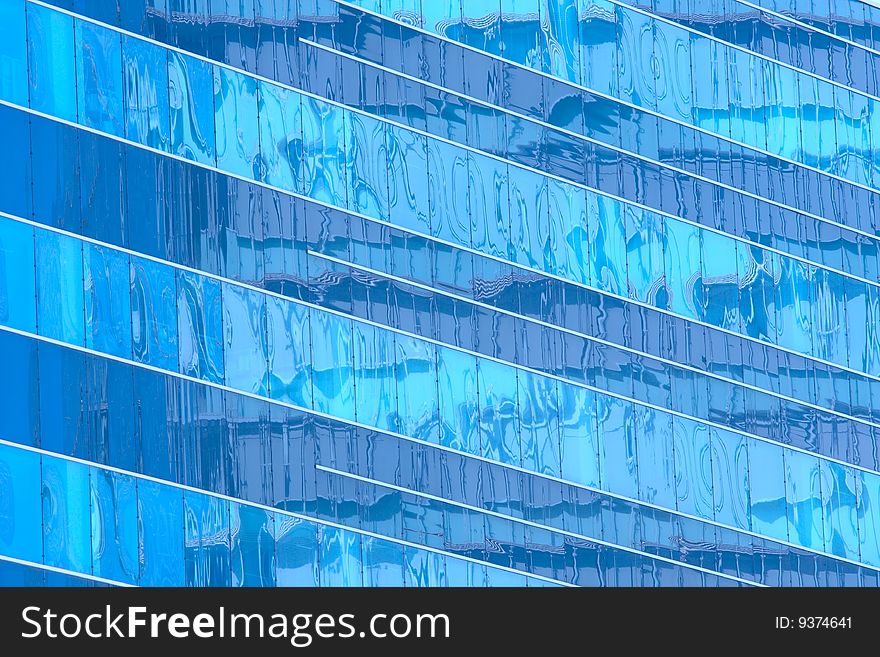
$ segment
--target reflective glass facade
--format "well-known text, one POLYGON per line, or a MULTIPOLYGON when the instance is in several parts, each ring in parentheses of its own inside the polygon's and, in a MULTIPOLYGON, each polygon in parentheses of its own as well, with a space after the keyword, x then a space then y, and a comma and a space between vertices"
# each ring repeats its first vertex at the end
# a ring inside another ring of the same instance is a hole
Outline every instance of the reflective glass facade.
POLYGON ((880 9, 856 0, 172 0, 3 0, 0 9, 0 315, 0 583, 179 586, 878 586, 880 575, 880 9))

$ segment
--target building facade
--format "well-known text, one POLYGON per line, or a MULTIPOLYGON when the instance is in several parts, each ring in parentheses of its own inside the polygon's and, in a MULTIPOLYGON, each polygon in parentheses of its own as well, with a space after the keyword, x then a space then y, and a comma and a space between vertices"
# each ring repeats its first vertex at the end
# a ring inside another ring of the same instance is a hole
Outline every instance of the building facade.
POLYGON ((880 8, 854 0, 5 0, 0 3, 0 350, 0 583, 33 585, 254 586, 878 586, 880 572, 880 8))

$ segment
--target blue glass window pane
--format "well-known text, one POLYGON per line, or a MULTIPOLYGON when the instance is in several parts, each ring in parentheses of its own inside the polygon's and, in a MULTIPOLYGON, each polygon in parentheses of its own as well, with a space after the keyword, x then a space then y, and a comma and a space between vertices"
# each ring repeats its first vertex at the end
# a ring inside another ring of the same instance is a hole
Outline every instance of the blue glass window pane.
POLYGON ((272 398, 310 408, 312 404, 309 310, 305 306, 275 297, 266 297, 268 333, 269 393, 272 398))
POLYGON ((39 454, 0 444, 0 554, 40 563, 43 555, 41 502, 40 483, 41 479, 39 454))
POLYGON ((387 161, 389 184, 389 220, 396 225, 412 229, 424 234, 431 234, 430 223, 427 147, 427 138, 412 132, 395 126, 389 126, 386 134, 387 146, 387 161))
POLYGON ((224 377, 221 289, 220 283, 213 279, 186 271, 178 271, 177 276, 177 296, 180 372, 191 376, 222 384, 224 377))
POLYGON ((118 136, 123 136, 123 115, 122 98, 123 94, 121 46, 119 33, 88 22, 77 20, 75 25, 77 78, 77 95, 79 123, 118 136))
POLYGON ((824 549, 824 538, 822 518, 822 490, 819 459, 814 456, 791 450, 784 450, 786 498, 788 529, 789 540, 805 546, 820 550, 824 549))
POLYGON ((362 536, 364 561, 364 585, 372 587, 404 587, 404 545, 368 536, 362 536))
POLYGON ((0 221, 0 323, 18 329, 36 333, 36 298, 34 252, 34 229, 28 225, 3 218, 0 221))
POLYGON ((752 440, 748 444, 751 522, 752 531, 783 540, 788 540, 788 528, 786 516, 786 499, 785 472, 783 464, 783 450, 781 446, 760 441, 752 440))
POLYGON ((559 404, 557 394, 557 384, 556 380, 520 370, 517 374, 521 441, 522 467, 552 476, 559 476, 560 468, 560 440, 557 410, 559 404))
POLYGON ((42 493, 44 562, 48 565, 84 573, 91 573, 91 557, 90 553, 91 537, 89 477, 88 467, 82 464, 43 455, 42 460, 42 493))
POLYGON ((311 198, 343 208, 347 207, 346 163, 344 110, 311 98, 302 97, 303 158, 303 185, 302 192, 311 198))
POLYGON ((27 106, 28 102, 26 25, 25 16, 25 0, 10 0, 0 5, 0 98, 22 106, 27 106))
POLYGON ((405 435, 437 443, 438 397, 436 357, 436 350, 433 345, 424 341, 398 334, 395 335, 397 391, 397 401, 399 420, 399 431, 405 435))
POLYGON ((711 432, 713 500, 715 521, 750 530, 749 500, 749 482, 748 439, 741 435, 712 427, 711 432))
POLYGON ((627 237, 627 268, 630 297, 662 308, 666 308, 666 296, 664 276, 665 262, 665 246, 664 221, 661 215, 631 206, 625 206, 627 237))
POLYGON ((92 509, 92 559, 93 571, 95 575, 132 584, 137 584, 139 566, 138 561, 138 522, 136 481, 133 477, 91 467, 90 478, 92 509))
POLYGON ((288 190, 299 192, 302 188, 301 176, 303 135, 301 94, 259 80, 259 104, 260 150, 264 165, 263 180, 268 184, 288 190))
POLYGON ((428 175, 428 203, 432 235, 458 244, 471 245, 470 222, 468 218, 468 172, 466 152, 452 145, 428 138, 427 147, 428 175))
POLYGON ((589 486, 599 486, 599 448, 595 394, 590 390, 559 382, 559 411, 561 438, 561 478, 589 486))
POLYGON ((708 519, 713 519, 712 475, 709 430, 707 426, 688 419, 675 417, 673 423, 675 478, 677 510, 708 519))
POLYGON ((134 360, 172 371, 178 371, 178 344, 177 299, 175 272, 173 268, 146 259, 131 257, 131 316, 133 354, 134 360))
POLYGON ((811 295, 813 268, 801 262, 783 257, 779 260, 780 268, 780 279, 776 289, 776 306, 777 344, 807 355, 812 355, 811 304, 811 295))
POLYGON ((38 229, 36 233, 38 316, 38 327, 41 335, 77 345, 84 345, 84 308, 83 285, 82 246, 80 241, 72 237, 38 229))
POLYGON ((68 16, 32 3, 28 7, 27 16, 29 85, 30 89, 30 107, 35 109, 72 122, 77 122, 76 74, 74 68, 74 34, 73 19, 68 16))
POLYGON ((311 315, 312 325, 312 376, 314 409, 348 419, 354 419, 355 413, 353 356, 352 349, 352 330, 351 321, 321 311, 313 311, 311 315))
POLYGON ((217 165, 220 169, 250 178, 261 179, 257 156, 260 148, 257 97, 257 81, 252 77, 222 67, 214 66, 214 105, 216 132, 217 165))
POLYGON ((184 491, 185 550, 186 586, 229 586, 231 579, 229 505, 225 500, 195 492, 184 491))
POLYGON ((813 347, 815 356, 838 363, 847 364, 846 340, 846 311, 845 278, 837 273, 818 268, 814 270, 811 300, 811 322, 813 347))
POLYGON ((181 586, 185 584, 183 492, 177 488, 146 480, 139 480, 137 488, 138 494, 139 530, 140 586, 181 586))
POLYGON ((477 360, 475 356, 440 346, 437 350, 438 364, 440 426, 440 438, 441 444, 473 454, 480 454, 478 426, 477 387, 477 360))
POLYGON ((555 180, 549 180, 549 205, 550 231, 547 249, 545 253, 545 271, 581 283, 590 283, 589 235, 587 220, 587 208, 584 190, 555 180))
POLYGON ((477 373, 479 408, 479 420, 481 432, 482 455, 493 460, 516 465, 521 464, 520 443, 521 428, 518 423, 517 384, 517 371, 507 365, 484 359, 477 359, 477 373))
POLYGON ((224 323, 224 337, 226 384, 231 387, 261 395, 268 394, 267 347, 266 296, 250 289, 224 283, 222 292, 224 323))
POLYGON ((277 571, 276 582, 278 586, 292 586, 311 587, 318 586, 318 541, 317 526, 312 522, 287 516, 278 515, 275 523, 276 555, 277 571))
POLYGON ((825 552, 853 560, 859 560, 859 532, 857 492, 860 482, 854 469, 832 462, 821 460, 821 489, 823 504, 823 532, 825 540, 825 552))
POLYGON ((406 576, 405 585, 409 587, 441 587, 446 586, 445 568, 446 560, 445 555, 430 551, 416 548, 409 546, 404 546, 405 563, 405 572, 406 576))
POLYGON ((592 281, 599 289, 621 295, 626 295, 627 290, 626 277, 626 232, 622 209, 622 204, 606 197, 587 193, 587 213, 591 248, 590 252, 591 264, 590 276, 592 281))
POLYGON ((215 165, 215 140, 213 98, 213 81, 212 66, 206 62, 175 52, 168 52, 168 66, 171 138, 171 152, 204 164, 215 165))
POLYGON ((394 334, 359 322, 353 322, 354 365, 356 409, 357 419, 369 425, 397 432, 397 384, 395 370, 395 355, 394 334))
POLYGON ((547 179, 539 174, 511 166, 509 170, 510 184, 510 235, 509 258, 515 262, 532 268, 543 269, 545 244, 549 231, 547 179))
POLYGON ((633 423, 633 403, 599 394, 597 408, 600 455, 600 479, 602 488, 612 492, 634 498, 638 498, 638 489, 636 439, 633 423))
POLYGON ((269 587, 275 586, 275 531, 274 527, 275 515, 262 509, 233 503, 229 504, 230 519, 230 528, 232 551, 232 586, 269 587))
POLYGON ((130 294, 129 276, 130 272, 129 258, 127 254, 111 249, 86 243, 84 247, 83 260, 85 295, 86 347, 126 358, 131 357, 132 345, 130 294))
MULTIPOLYGON (((685 317, 700 318, 702 304, 701 231, 695 227, 666 217, 664 221, 665 233, 665 285, 668 297, 668 309, 685 317)), ((729 240, 731 251, 734 252, 734 242, 729 240)))
POLYGON ((635 426, 637 438, 639 485, 639 499, 673 510, 676 504, 676 497, 673 452, 673 419, 671 415, 645 407, 635 405, 635 426))
POLYGON ((122 49, 124 85, 125 137, 135 142, 165 151, 170 150, 170 108, 169 104, 168 53, 165 49, 148 42, 125 35, 122 35, 122 49))
POLYGON ((320 586, 339 586, 343 587, 362 586, 361 545, 361 536, 353 532, 327 526, 320 526, 320 549, 319 553, 320 573, 320 586))
POLYGON ((385 123, 372 118, 347 111, 345 115, 346 131, 346 138, 350 140, 346 145, 346 166, 348 174, 348 208, 365 215, 382 219, 387 221, 389 216, 388 195, 388 167, 386 153, 385 123))

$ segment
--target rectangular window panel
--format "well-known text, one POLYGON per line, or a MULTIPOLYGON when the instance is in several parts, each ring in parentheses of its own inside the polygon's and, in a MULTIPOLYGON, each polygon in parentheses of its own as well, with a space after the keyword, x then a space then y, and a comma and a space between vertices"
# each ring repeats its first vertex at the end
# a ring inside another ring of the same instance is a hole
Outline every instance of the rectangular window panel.
POLYGON ((257 97, 257 81, 252 77, 215 65, 213 72, 217 165, 220 169, 249 178, 260 178, 257 162, 257 156, 260 148, 257 97))
POLYGON ((84 243, 83 260, 85 299, 86 346, 96 350, 127 358, 132 356, 132 316, 130 304, 130 287, 129 282, 130 266, 128 254, 104 247, 84 243))
POLYGON ((748 438, 737 434, 714 427, 710 429, 711 434, 712 472, 714 516, 717 521, 746 530, 750 530, 749 503, 749 485, 748 438))
POLYGON ((364 585, 372 587, 404 587, 404 545, 368 536, 362 537, 364 558, 364 585))
POLYGON ((346 129, 343 110, 316 99, 303 97, 302 103, 303 153, 303 193, 314 199, 343 208, 347 207, 346 160, 346 129))
POLYGON ((204 164, 215 165, 215 136, 213 102, 213 79, 212 66, 205 62, 177 52, 169 52, 168 63, 171 140, 171 152, 184 157, 204 164))
POLYGON ((347 111, 345 115, 346 135, 350 140, 346 145, 346 163, 348 191, 348 208, 365 215, 385 220, 389 219, 388 182, 388 161, 386 151, 386 124, 373 118, 347 111))
POLYGON ((857 487, 858 509, 859 547, 860 558, 863 562, 876 566, 880 566, 880 475, 873 473, 859 472, 859 483, 857 487))
POLYGON ((36 234, 38 317, 38 327, 41 335, 76 345, 84 345, 84 307, 83 284, 82 243, 75 238, 39 229, 36 234))
POLYGON ((45 564, 84 573, 91 573, 91 517, 88 467, 82 464, 48 456, 42 456, 43 551, 45 564))
POLYGON ((222 499, 190 491, 183 491, 184 504, 183 508, 185 533, 184 556, 187 586, 229 586, 231 577, 229 503, 222 499))
POLYGON ((477 373, 479 408, 478 415, 480 426, 482 455, 493 460, 516 465, 521 464, 520 439, 522 428, 518 422, 517 383, 518 372, 510 366, 485 359, 477 359, 477 373))
POLYGON ((269 394, 274 399, 285 401, 307 408, 312 407, 312 378, 310 344, 309 311, 307 307, 274 297, 266 297, 267 313, 269 378, 269 394))
POLYGON ((841 557, 858 561, 860 557, 859 548, 859 531, 857 491, 860 482, 854 469, 837 463, 820 460, 822 501, 823 531, 825 542, 824 551, 841 557))
POLYGON ((262 509, 235 503, 229 503, 232 556, 232 585, 247 587, 274 587, 276 582, 275 561, 275 514, 262 509))
POLYGON ((477 357, 444 347, 438 347, 438 370, 441 444, 472 454, 480 454, 478 426, 477 385, 477 357))
POLYGON ((214 279, 185 271, 178 271, 177 276, 177 303, 178 321, 179 371, 185 374, 209 381, 220 383, 224 381, 221 287, 220 283, 214 279))
POLYGON ((185 582, 185 548, 183 490, 150 481, 138 480, 138 491, 140 579, 139 583, 143 586, 183 586, 185 582))
POLYGON ((352 322, 353 332, 356 414, 358 421, 390 431, 397 431, 397 383, 395 371, 395 355, 394 334, 376 327, 358 322, 352 322))
POLYGON ((396 225, 425 234, 431 234, 430 220, 428 174, 428 153, 427 138, 407 130, 394 126, 388 126, 386 134, 386 146, 389 189, 389 220, 396 225))
POLYGON ((178 316, 176 277, 175 269, 153 261, 132 256, 130 276, 132 348, 134 360, 172 371, 178 371, 178 316))
POLYGON ((602 488, 614 493, 634 498, 638 498, 638 489, 636 439, 633 423, 633 403, 599 394, 597 407, 598 413, 598 428, 600 456, 600 480, 602 488))
POLYGON ((436 349, 432 344, 399 334, 395 336, 397 392, 399 421, 399 431, 405 435, 433 442, 438 441, 438 428, 437 424, 439 413, 437 379, 436 349))
MULTIPOLYGON (((665 238, 665 286, 667 297, 667 306, 670 310, 683 316, 698 319, 702 310, 702 302, 701 293, 703 288, 701 254, 702 231, 696 227, 668 218, 664 218, 665 238)), ((731 252, 735 252, 734 243, 730 239, 729 244, 731 252)))
POLYGON ((612 199, 587 192, 587 208, 589 240, 592 247, 590 251, 591 264, 590 273, 593 284, 601 290, 624 296, 627 294, 626 272, 626 233, 622 204, 612 199))
POLYGON ((41 475, 39 454, 0 444, 0 525, 3 529, 0 533, 0 554, 39 563, 43 561, 42 519, 41 510, 41 475))
POLYGON ((819 550, 824 549, 824 538, 822 514, 822 482, 819 459, 814 456, 791 450, 784 450, 786 500, 789 541, 819 550))
POLYGON ((38 5, 28 4, 27 16, 29 89, 30 88, 30 108, 73 122, 77 121, 76 73, 74 69, 74 22, 71 17, 38 5))
MULTIPOLYGON (((548 377, 539 376, 530 372, 518 371, 517 376, 521 441, 522 467, 552 476, 559 476, 560 468, 560 442, 558 408, 557 381, 548 377)), ((508 373, 507 378, 513 378, 508 373)))
POLYGON ((30 332, 36 332, 36 300, 34 250, 34 230, 31 226, 2 218, 0 222, 0 324, 30 332))
POLYGON ((136 481, 133 477, 91 467, 90 476, 90 491, 92 507, 92 567, 95 575, 132 584, 137 583, 139 565, 138 556, 138 518, 136 481))
POLYGON ((676 500, 677 510, 704 518, 713 519, 712 475, 709 428, 705 425, 688 419, 675 417, 673 423, 676 500))
POLYGON ((446 556, 438 553, 409 546, 404 546, 405 560, 405 585, 409 587, 439 587, 446 586, 446 556))
POLYGON ((675 509, 676 501, 673 450, 673 416, 644 406, 635 405, 635 426, 637 438, 637 446, 639 481, 639 499, 670 509, 675 509))
POLYGON ((268 395, 268 384, 266 296, 250 289, 224 283, 222 293, 226 384, 236 389, 261 395, 268 395))
POLYGON ((320 571, 320 586, 339 586, 346 587, 363 585, 362 579, 361 536, 357 533, 328 526, 321 526, 319 531, 320 537, 319 555, 320 571))
POLYGON ((83 125, 114 135, 123 136, 123 93, 121 47, 120 36, 118 32, 85 21, 77 20, 75 25, 77 80, 77 98, 79 122, 83 125))
POLYGON ((599 486, 599 448, 595 392, 559 381, 559 409, 561 440, 561 478, 589 486, 599 486))
POLYGON ((0 98, 22 106, 27 106, 28 100, 26 23, 25 0, 10 0, 0 5, 0 98))
POLYGON ((312 380, 314 404, 314 409, 348 419, 355 419, 354 380, 351 321, 321 311, 311 311, 312 349, 312 380))
POLYGON ((661 215, 642 209, 627 205, 625 210, 627 237, 627 267, 629 296, 657 307, 665 308, 667 299, 664 276, 665 262, 665 242, 664 219, 661 215))
POLYGON ((748 445, 751 525, 753 531, 774 538, 789 540, 786 513, 786 490, 782 447, 761 441, 751 440, 748 445))
POLYGON ((135 142, 165 151, 170 150, 170 118, 168 64, 168 51, 157 45, 124 35, 122 35, 122 55, 124 99, 125 137, 135 142))
POLYGON ((263 179, 266 183, 286 190, 302 191, 302 147, 303 139, 302 116, 302 98, 300 94, 263 81, 259 81, 259 108, 260 152, 264 164, 263 179))
POLYGON ((318 587, 318 529, 316 524, 306 520, 278 515, 275 525, 276 565, 276 586, 318 587))

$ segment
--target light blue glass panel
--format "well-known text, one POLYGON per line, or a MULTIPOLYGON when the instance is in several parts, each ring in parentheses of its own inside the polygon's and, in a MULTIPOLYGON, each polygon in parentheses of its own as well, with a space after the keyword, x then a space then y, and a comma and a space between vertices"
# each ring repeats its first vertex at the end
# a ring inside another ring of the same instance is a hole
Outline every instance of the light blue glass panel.
POLYGON ((301 191, 301 179, 302 149, 303 137, 301 96, 297 93, 263 81, 259 81, 259 104, 260 150, 264 165, 263 180, 268 184, 288 190, 301 191))
POLYGON ((822 492, 819 459, 811 455, 791 450, 784 450, 786 501, 789 539, 793 542, 819 550, 824 549, 824 543, 822 517, 822 492))
POLYGON ((562 382, 558 382, 561 461, 560 466, 562 478, 589 486, 599 486, 599 447, 596 411, 596 396, 592 391, 562 382))
POLYGON ((552 476, 560 476, 560 439, 557 409, 558 405, 557 380, 520 370, 517 374, 520 428, 522 467, 552 476))
POLYGON ((253 290, 230 284, 224 282, 222 292, 225 363, 226 384, 234 388, 261 395, 268 395, 267 345, 266 296, 253 290))
POLYGON ((859 560, 858 486, 862 483, 853 468, 820 459, 821 477, 823 532, 825 542, 824 551, 847 559, 859 560))
POLYGON ((86 347, 126 358, 131 357, 132 345, 130 294, 129 275, 130 271, 129 256, 123 252, 87 243, 83 243, 83 259, 85 298, 86 347))
POLYGON ((212 66, 204 61, 176 52, 168 52, 168 66, 171 138, 171 152, 205 164, 216 165, 213 99, 213 81, 212 66))
POLYGON ((580 39, 581 84, 589 88, 615 96, 618 88, 617 71, 617 17, 614 4, 608 0, 578 0, 580 39))
POLYGON ((542 0, 540 7, 541 15, 541 23, 545 33, 546 43, 545 47, 549 58, 549 72, 553 75, 578 84, 580 77, 579 49, 580 41, 578 17, 579 0, 542 0))
POLYGON ((621 295, 626 295, 627 288, 626 277, 626 232, 622 209, 622 204, 606 197, 587 192, 587 212, 590 238, 591 280, 599 289, 621 295))
POLYGON ((147 480, 139 480, 137 486, 138 498, 139 530, 140 586, 183 586, 185 578, 183 493, 180 489, 147 480))
POLYGON ((364 586, 377 587, 404 587, 404 545, 369 536, 362 536, 364 564, 364 586))
POLYGON ((551 179, 548 183, 549 222, 550 229, 547 246, 544 255, 544 271, 581 283, 590 283, 590 247, 587 220, 587 210, 585 192, 580 188, 551 179))
POLYGON ((308 307, 275 297, 266 297, 268 335, 269 393, 273 399, 285 401, 308 408, 312 406, 310 337, 308 307))
POLYGON ((342 418, 354 419, 355 413, 352 331, 351 321, 321 311, 311 311, 312 329, 312 375, 314 408, 319 411, 330 413, 342 418))
POLYGON ((404 546, 405 560, 405 586, 410 587, 446 587, 446 577, 445 573, 446 561, 445 555, 430 551, 416 548, 409 546, 404 546))
POLYGON ((135 584, 139 575, 138 550, 138 524, 136 480, 132 477, 91 467, 90 473, 92 533, 91 540, 93 574, 114 580, 135 584))
POLYGON ((477 385, 477 357, 445 347, 437 347, 438 363, 439 400, 441 431, 440 440, 441 444, 472 454, 480 454, 480 448, 478 428, 477 385))
POLYGON ((634 405, 635 415, 634 420, 637 445, 639 482, 639 499, 670 509, 676 509, 675 473, 673 455, 673 416, 641 405, 634 405))
POLYGON ((486 568, 486 586, 491 587, 525 587, 528 578, 525 574, 489 567, 486 568))
POLYGON ((619 85, 617 97, 641 107, 656 108, 656 103, 653 54, 653 31, 650 17, 617 7, 617 30, 617 61, 619 80, 619 85))
POLYGON ((479 407, 479 418, 481 433, 482 456, 505 463, 520 464, 520 436, 524 429, 518 424, 517 389, 518 372, 508 365, 478 358, 477 373, 479 407))
POLYGON ((545 246, 549 231, 547 178, 533 172, 515 167, 509 167, 510 187, 510 233, 509 258, 513 261, 532 268, 543 269, 545 246))
MULTIPOLYGON (((656 94, 657 108, 660 113, 690 123, 693 119, 691 56, 690 50, 691 34, 679 27, 654 21, 654 57, 656 61, 656 94)), ((707 68, 717 68, 715 65, 707 68)))
POLYGON ((399 419, 399 431, 405 435, 437 443, 438 397, 436 357, 436 350, 433 345, 424 341, 398 334, 395 335, 397 391, 397 403, 399 419))
MULTIPOLYGON (((872 313, 870 306, 872 295, 875 299, 880 288, 849 278, 845 280, 846 317, 847 329, 845 333, 846 347, 845 352, 848 357, 847 363, 854 368, 859 369, 868 364, 868 355, 871 335, 876 331, 876 327, 871 325, 872 313)), ((809 309, 805 309, 805 313, 809 313, 809 309)))
POLYGON ((767 142, 766 149, 787 158, 798 158, 801 153, 801 128, 802 122, 800 108, 798 82, 799 73, 789 68, 780 66, 776 63, 765 60, 760 64, 763 75, 764 99, 767 127, 766 134, 767 142))
POLYGON ((777 342, 780 345, 807 355, 812 354, 811 304, 811 295, 813 268, 801 262, 785 257, 780 257, 780 279, 775 291, 777 342))
POLYGON ((397 385, 395 371, 395 357, 394 334, 376 327, 358 322, 352 322, 352 328, 354 351, 354 359, 356 414, 358 421, 380 428, 393 431, 397 431, 397 385))
POLYGON ((449 29, 455 34, 455 28, 450 27, 459 21, 461 15, 460 4, 460 0, 437 0, 433 2, 429 1, 421 0, 421 9, 424 19, 424 25, 426 29, 442 35, 449 29), (456 19, 452 21, 448 19, 456 19))
POLYGON ((346 159, 349 209, 373 217, 388 220, 389 215, 388 164, 386 146, 385 124, 376 119, 346 111, 344 120, 347 128, 346 159))
POLYGON ((213 75, 217 165, 220 169, 250 178, 261 179, 257 156, 260 148, 260 142, 257 99, 257 82, 253 77, 218 66, 214 66, 213 75))
POLYGON ((750 530, 749 499, 749 478, 748 439, 741 435, 715 427, 711 428, 712 470, 714 516, 716 521, 744 529, 750 530))
POLYGON ((737 247, 740 303, 742 318, 742 331, 750 337, 773 343, 776 338, 775 288, 774 283, 778 278, 778 256, 757 247, 738 242, 737 247))
MULTIPOLYGON (((665 247, 664 251, 665 263, 665 285, 668 297, 668 308, 674 312, 687 317, 698 318, 701 310, 702 275, 701 250, 701 231, 696 227, 665 217, 665 247)), ((729 240, 731 256, 735 255, 734 241, 729 240)))
POLYGON ((709 430, 706 425, 688 419, 675 417, 673 423, 676 505, 678 511, 713 520, 712 473, 709 430))
POLYGON ((180 373, 221 384, 224 379, 221 284, 214 279, 185 271, 178 271, 177 276, 177 299, 180 373))
POLYGON ((544 50, 540 30, 539 0, 501 0, 501 11, 503 47, 504 58, 537 70, 543 70, 543 56, 544 50))
POLYGON ((150 260, 131 257, 131 317, 133 356, 137 362, 141 362, 172 371, 178 371, 177 293, 174 269, 150 260))
POLYGON ((857 486, 858 500, 858 519, 860 560, 865 563, 880 567, 880 475, 862 471, 858 473, 859 481, 857 486))
POLYGON ((248 587, 274 587, 276 580, 275 543, 275 515, 263 509, 234 503, 229 503, 232 558, 232 585, 248 587))
POLYGON ((452 145, 428 138, 427 149, 430 220, 432 235, 458 244, 471 245, 468 197, 468 176, 467 155, 465 151, 452 145))
POLYGON ((319 555, 320 571, 320 586, 340 586, 347 587, 363 585, 361 550, 361 536, 357 533, 328 526, 320 526, 320 551, 319 555))
POLYGON ((753 531, 770 537, 788 540, 788 529, 786 515, 786 500, 785 471, 783 465, 783 450, 781 446, 751 439, 748 446, 749 468, 749 479, 751 527, 753 531))
POLYGON ((34 252, 34 230, 31 226, 0 217, 0 321, 3 325, 36 333, 36 292, 34 252))
POLYGON ((469 198, 473 247, 481 252, 504 258, 508 256, 510 237, 510 212, 508 174, 508 164, 488 157, 468 153, 469 198))
POLYGON ((425 234, 431 234, 428 179, 428 163, 427 138, 405 129, 389 125, 386 133, 387 147, 387 159, 389 190, 389 220, 396 225, 412 229, 425 234))
POLYGON ((847 365, 848 357, 846 350, 846 330, 847 324, 846 309, 845 278, 839 274, 822 269, 816 268, 813 275, 813 283, 811 299, 811 321, 813 348, 816 357, 847 365))
POLYGON ((859 369, 875 376, 880 375, 880 288, 873 286, 868 286, 867 291, 865 331, 865 349, 863 354, 851 354, 851 363, 859 369))
POLYGON ((27 14, 28 50, 28 65, 31 108, 41 111, 72 122, 77 122, 77 105, 73 19, 68 16, 29 2, 27 14))
POLYGON ((42 460, 42 478, 43 542, 44 564, 84 573, 91 573, 90 536, 91 532, 90 519, 89 472, 86 465, 43 455, 42 460))
POLYGON ((0 98, 24 107, 28 105, 26 21, 25 20, 25 0, 8 0, 0 4, 0 98))
POLYGON ((737 244, 731 237, 709 231, 702 231, 701 247, 702 277, 703 289, 698 308, 698 318, 713 325, 740 332, 740 316, 738 274, 738 253, 737 244))
POLYGON ((88 22, 77 20, 75 25, 76 47, 77 91, 79 123, 118 136, 123 136, 122 75, 121 42, 119 33, 88 22))
POLYGON ((229 502, 215 497, 190 491, 184 491, 185 551, 186 581, 188 586, 228 586, 231 578, 230 561, 230 543, 229 502))
POLYGON ((43 552, 42 533, 40 456, 36 453, 0 444, 0 554, 41 563, 43 552))
POLYGON ((36 239, 38 314, 38 327, 41 335, 77 345, 84 345, 84 312, 82 250, 81 242, 75 238, 43 230, 36 230, 36 239))
POLYGON ((446 578, 447 586, 452 587, 486 587, 486 565, 451 557, 447 557, 446 562, 446 578))
POLYGON ((633 423, 633 403, 604 395, 597 395, 597 406, 600 464, 600 480, 602 488, 611 492, 634 498, 638 497, 638 479, 636 441, 633 423))
POLYGON ((344 110, 312 98, 302 97, 303 158, 303 193, 312 198, 341 207, 347 207, 346 158, 344 110))
POLYGON ((125 137, 138 143, 166 151, 170 149, 170 108, 169 101, 168 54, 167 50, 155 44, 131 37, 122 35, 122 55, 125 119, 125 137))
POLYGON ((628 296, 662 308, 666 307, 666 295, 664 275, 665 265, 665 241, 663 216, 631 206, 625 206, 627 237, 627 268, 629 287, 628 296))
POLYGON ((318 585, 318 538, 317 527, 313 522, 281 515, 278 515, 275 523, 276 565, 276 582, 278 586, 292 586, 313 587, 318 585))

